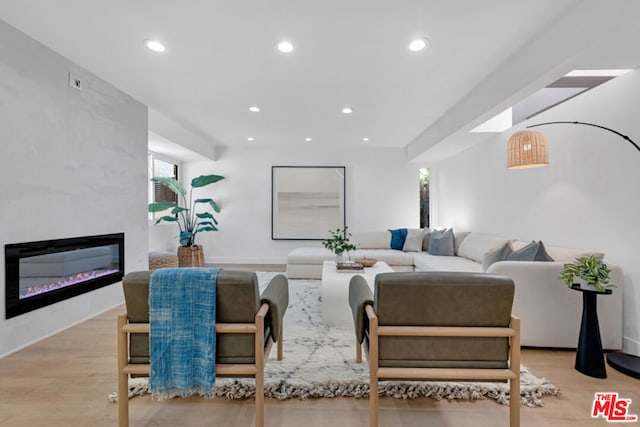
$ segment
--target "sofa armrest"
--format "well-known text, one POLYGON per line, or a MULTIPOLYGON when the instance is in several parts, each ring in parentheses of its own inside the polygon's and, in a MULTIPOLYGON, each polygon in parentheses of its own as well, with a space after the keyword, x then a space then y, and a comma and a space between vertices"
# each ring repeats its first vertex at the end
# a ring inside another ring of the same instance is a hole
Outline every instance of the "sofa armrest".
MULTIPOLYGON (((578 340, 582 307, 582 294, 569 289, 558 277, 565 262, 517 261, 499 261, 488 267, 487 273, 503 275, 512 278, 515 284, 515 297, 512 311, 514 315, 522 319, 522 345, 529 346, 575 348, 578 340)), ((624 288, 622 272, 618 266, 607 263, 611 269, 610 282, 614 285, 613 294, 598 298, 598 319, 603 348, 608 349, 619 349, 622 345, 622 307, 624 288)))
POLYGON ((349 302, 352 312, 354 323, 357 342, 362 343, 365 335, 365 331, 368 326, 368 319, 365 311, 366 305, 373 305, 373 295, 365 279, 361 276, 354 276, 351 280, 349 286, 349 302))
POLYGON ((278 341, 279 337, 279 333, 283 324, 283 318, 287 309, 289 301, 288 282, 287 278, 283 275, 276 275, 271 281, 261 296, 261 303, 267 303, 269 306, 269 311, 268 316, 272 327, 271 330, 271 335, 274 341, 278 341))
POLYGON ((563 284, 558 276, 562 270, 565 263, 553 261, 552 262, 538 261, 499 261, 490 265, 487 270, 487 273, 503 275, 511 277, 515 279, 513 276, 524 275, 535 280, 535 275, 541 279, 557 281, 559 286, 563 284))

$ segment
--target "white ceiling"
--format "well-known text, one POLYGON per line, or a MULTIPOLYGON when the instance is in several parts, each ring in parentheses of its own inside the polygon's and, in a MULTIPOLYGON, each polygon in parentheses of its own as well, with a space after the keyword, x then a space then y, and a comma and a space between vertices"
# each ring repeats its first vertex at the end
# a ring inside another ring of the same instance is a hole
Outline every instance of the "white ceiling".
POLYGON ((177 1, 161 0, 0 0, 0 18, 144 103, 187 130, 203 137, 211 145, 299 146, 309 144, 339 148, 345 146, 406 147, 409 160, 429 161, 429 153, 449 154, 483 138, 466 131, 574 68, 637 67, 640 63, 637 22, 640 17, 640 0, 447 0, 238 0, 234 1, 190 0, 177 1), (427 36, 431 46, 423 52, 410 52, 406 47, 414 36, 427 36), (158 38, 168 47, 165 54, 156 54, 142 45, 145 38, 158 38), (279 53, 273 45, 282 37, 291 40, 296 49, 290 54, 279 53), (339 112, 346 104, 355 110, 350 116, 339 112), (248 111, 250 105, 258 105, 262 111, 254 114, 248 111))

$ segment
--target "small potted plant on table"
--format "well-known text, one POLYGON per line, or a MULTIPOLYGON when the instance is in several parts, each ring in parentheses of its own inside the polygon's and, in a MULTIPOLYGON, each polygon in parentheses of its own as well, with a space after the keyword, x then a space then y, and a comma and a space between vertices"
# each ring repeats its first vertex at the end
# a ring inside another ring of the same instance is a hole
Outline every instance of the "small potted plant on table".
POLYGON ((609 284, 609 275, 611 270, 601 259, 594 256, 587 257, 578 257, 573 263, 565 264, 558 278, 563 281, 570 289, 576 278, 582 289, 591 289, 600 292, 604 292, 613 285, 609 284))
POLYGON ((346 226, 342 229, 337 229, 334 231, 329 231, 331 237, 322 242, 324 247, 332 251, 336 256, 335 260, 336 264, 341 263, 345 261, 344 254, 346 252, 348 257, 349 251, 356 249, 356 246, 351 243, 349 238, 352 234, 348 232, 348 226, 346 226))

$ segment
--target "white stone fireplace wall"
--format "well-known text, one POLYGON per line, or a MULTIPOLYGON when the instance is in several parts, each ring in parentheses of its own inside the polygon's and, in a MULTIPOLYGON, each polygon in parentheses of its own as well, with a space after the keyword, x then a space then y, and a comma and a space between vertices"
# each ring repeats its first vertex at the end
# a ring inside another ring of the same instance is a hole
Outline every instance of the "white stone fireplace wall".
MULTIPOLYGON (((147 268, 147 109, 144 105, 0 20, 0 158, 2 162, 0 174, 0 245, 23 242, 125 232, 125 269, 129 271, 147 268), (82 79, 82 91, 71 88, 68 82, 70 71, 82 79)), ((122 303, 122 291, 119 283, 10 319, 5 319, 4 295, 5 285, 3 255, 0 259, 0 292, 3 298, 0 307, 0 357, 122 303)))

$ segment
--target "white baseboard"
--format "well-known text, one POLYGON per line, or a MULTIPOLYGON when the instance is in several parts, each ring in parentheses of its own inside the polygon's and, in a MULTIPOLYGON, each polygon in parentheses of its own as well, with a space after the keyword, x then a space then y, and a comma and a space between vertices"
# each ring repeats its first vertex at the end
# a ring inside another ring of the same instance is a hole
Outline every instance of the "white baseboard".
POLYGON ((640 341, 635 340, 629 337, 623 337, 623 352, 627 354, 635 355, 640 357, 640 341))
POLYGON ((208 264, 286 264, 286 257, 205 257, 205 262, 208 264))

